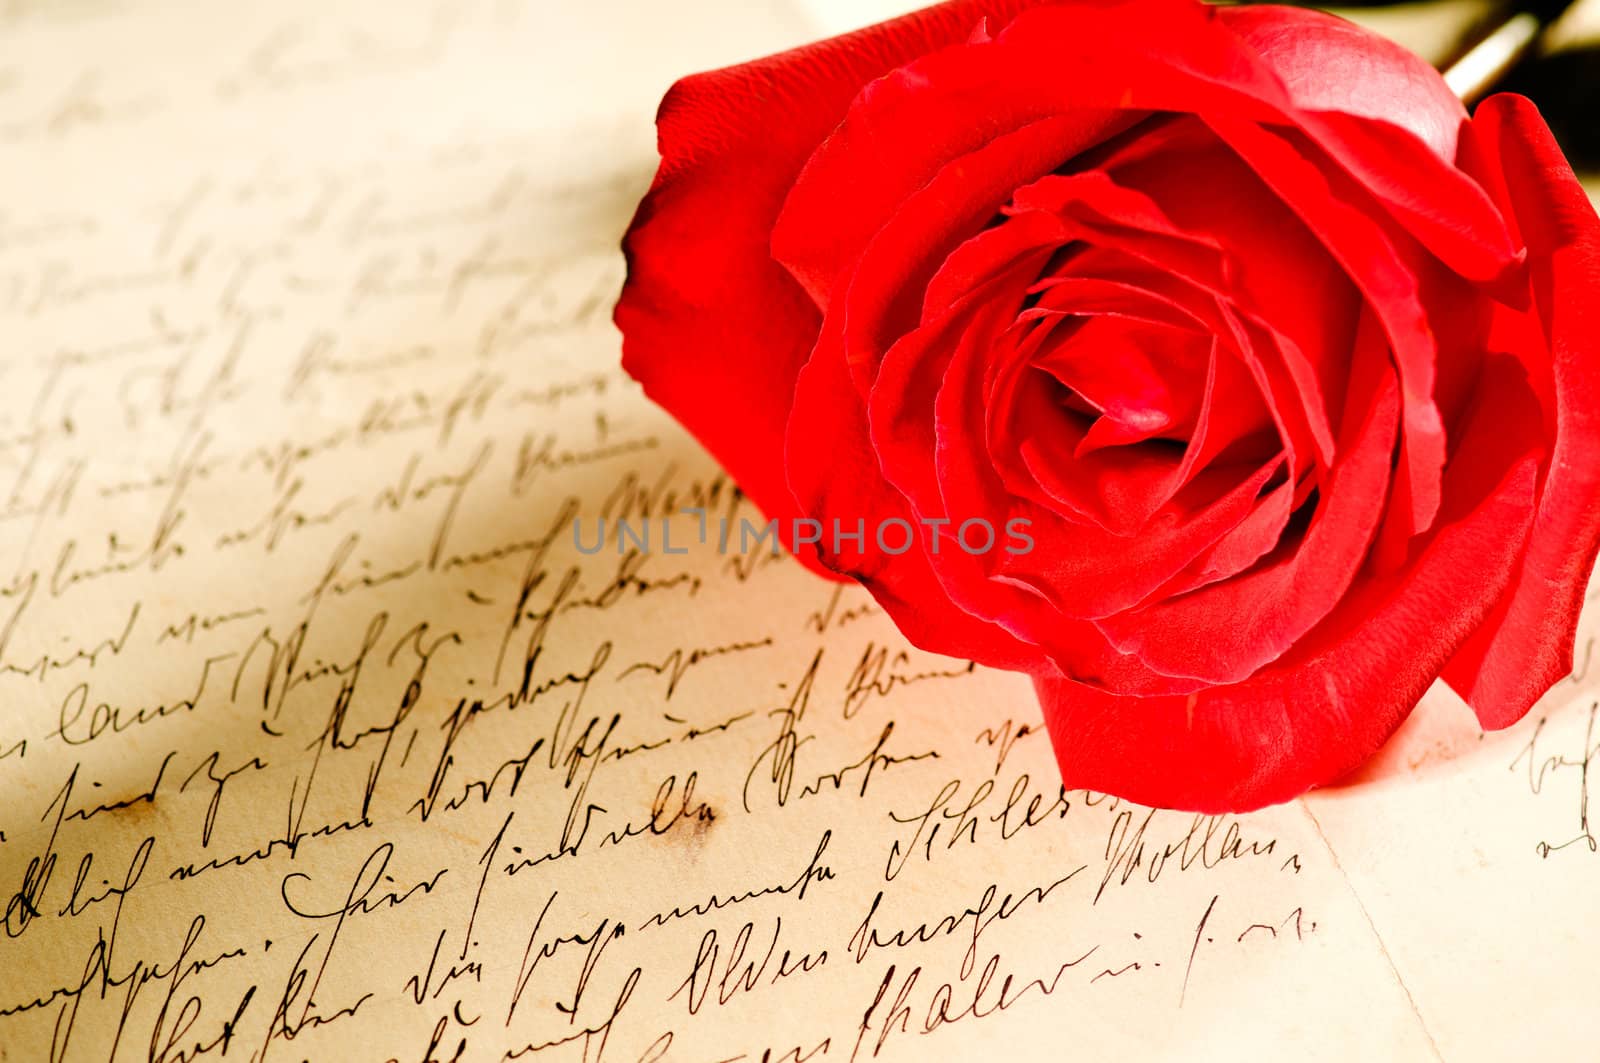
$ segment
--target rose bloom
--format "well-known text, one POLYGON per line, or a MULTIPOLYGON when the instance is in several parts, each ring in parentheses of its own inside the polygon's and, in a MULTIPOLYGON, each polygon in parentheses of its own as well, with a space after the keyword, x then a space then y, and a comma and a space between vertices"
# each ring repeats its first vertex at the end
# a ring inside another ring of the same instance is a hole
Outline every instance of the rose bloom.
POLYGON ((1278 802, 1349 772, 1373 754, 1441 675, 1492 729, 1509 725, 1570 668, 1575 627, 1598 540, 1596 346, 1600 341, 1600 222, 1532 104, 1496 95, 1469 116, 1432 67, 1399 47, 1328 14, 1278 7, 1212 8, 1187 0, 958 1, 794 51, 679 81, 659 109, 660 170, 625 239, 630 274, 616 312, 627 370, 711 451, 769 518, 869 530, 866 548, 789 542, 808 566, 864 584, 916 646, 1032 674, 1065 782, 1163 806, 1222 812, 1278 802), (968 552, 954 545, 958 526, 1025 520, 1032 550, 968 552), (916 547, 899 554, 873 548, 871 530, 898 518, 917 527, 916 547))

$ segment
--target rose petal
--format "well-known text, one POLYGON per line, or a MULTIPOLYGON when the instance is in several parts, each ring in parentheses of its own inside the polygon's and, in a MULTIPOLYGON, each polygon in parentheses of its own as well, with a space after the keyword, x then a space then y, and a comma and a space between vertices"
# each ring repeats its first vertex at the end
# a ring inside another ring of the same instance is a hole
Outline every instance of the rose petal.
POLYGON ((1401 462, 1397 478, 1401 508, 1390 508, 1408 517, 1413 535, 1430 528, 1439 506, 1446 447, 1442 418, 1433 397, 1437 366, 1437 348, 1419 292, 1417 273, 1370 210, 1359 209, 1368 197, 1345 176, 1315 160, 1316 148, 1290 131, 1266 129, 1223 116, 1207 116, 1207 120, 1322 241, 1358 287, 1383 324, 1399 372, 1402 400, 1401 462))
POLYGON ((1403 226, 1456 271, 1477 280, 1493 280, 1515 260, 1516 250, 1503 220, 1482 188, 1455 167, 1456 144, 1467 113, 1438 72, 1416 55, 1373 32, 1325 12, 1267 5, 1221 8, 1218 17, 1254 49, 1282 80, 1301 115, 1299 125, 1387 208, 1403 226))
POLYGON ((1238 683, 1286 652, 1335 607, 1353 581, 1376 529, 1385 503, 1399 411, 1398 391, 1393 371, 1381 348, 1355 351, 1350 396, 1339 438, 1340 461, 1330 471, 1303 541, 1289 544, 1252 571, 1185 595, 1097 622, 1118 650, 1135 654, 1157 672, 1220 684, 1238 683))
POLYGON ((799 376, 795 394, 796 415, 788 439, 788 457, 792 471, 814 485, 807 496, 808 509, 821 523, 825 539, 818 547, 830 566, 860 580, 913 644, 930 651, 972 659, 994 667, 1035 671, 1050 668, 1042 653, 997 624, 961 608, 928 609, 928 604, 948 601, 930 568, 922 544, 928 536, 901 494, 883 480, 868 434, 864 411, 841 358, 813 358, 799 376), (892 546, 900 546, 900 530, 887 524, 895 519, 910 522, 918 543, 899 555, 877 549, 876 535, 881 528, 892 546), (849 551, 834 550, 829 538, 836 526, 847 532, 855 530, 858 520, 864 524, 865 542, 849 551), (814 476, 822 468, 831 474, 825 477, 814 476))
POLYGON ((841 119, 863 84, 930 51, 963 41, 986 15, 999 24, 1030 4, 1025 0, 957 0, 853 33, 741 65, 684 78, 667 93, 657 119, 662 164, 623 241, 630 271, 614 315, 623 335, 623 365, 655 401, 671 412, 717 457, 765 514, 785 519, 797 513, 782 472, 783 431, 797 375, 815 339, 821 317, 804 291, 770 256, 769 237, 783 202, 806 160, 841 119), (729 395, 738 397, 739 406, 730 412, 729 395))
POLYGON ((1408 715, 1450 655, 1480 623, 1509 582, 1530 527, 1542 435, 1540 413, 1522 376, 1497 364, 1472 413, 1467 442, 1450 467, 1440 528, 1404 575, 1365 581, 1318 632, 1277 663, 1241 684, 1211 688, 1189 697, 1118 697, 1061 679, 1035 678, 1065 785, 1115 793, 1141 803, 1206 812, 1243 811, 1290 799, 1308 788, 1337 779, 1369 757, 1408 715))
POLYGON ((1106 172, 1117 184, 1139 190, 1159 204, 1177 227, 1228 249, 1231 268, 1227 289, 1217 293, 1266 328, 1295 386, 1322 465, 1333 461, 1331 419, 1337 417, 1348 365, 1352 323, 1359 296, 1324 248, 1287 207, 1205 124, 1190 116, 1178 116, 1124 137, 1114 150, 1096 153, 1084 163, 1106 172))
POLYGON ((1529 546, 1507 597, 1445 669, 1445 678, 1473 707, 1485 728, 1501 728, 1516 722, 1549 687, 1571 671, 1576 626, 1600 536, 1600 367, 1600 220, 1533 104, 1519 96, 1501 95, 1486 100, 1478 108, 1468 135, 1473 163, 1496 171, 1506 191, 1505 205, 1528 244, 1535 306, 1531 358, 1540 359, 1547 348, 1554 367, 1554 433, 1529 546))
POLYGON ((1249 5, 1220 9, 1218 18, 1256 51, 1283 82, 1296 107, 1314 111, 1333 111, 1387 121, 1406 129, 1448 163, 1455 160, 1458 132, 1467 118, 1465 109, 1435 68, 1410 51, 1366 29, 1326 12, 1275 5, 1249 5))

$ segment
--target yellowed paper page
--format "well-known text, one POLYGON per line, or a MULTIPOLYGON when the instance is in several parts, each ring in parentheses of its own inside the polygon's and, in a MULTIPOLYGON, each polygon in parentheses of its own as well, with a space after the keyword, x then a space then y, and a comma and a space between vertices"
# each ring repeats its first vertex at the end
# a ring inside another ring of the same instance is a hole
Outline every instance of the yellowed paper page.
POLYGON ((770 51, 818 32, 807 12, 774 4, 545 4, 114 4, 0 5, 0 896, 0 1060, 835 1060, 957 1058, 1464 1060, 1583 1053, 1595 933, 1596 856, 1583 840, 1592 679, 1562 688, 1539 723, 1483 741, 1442 691, 1396 753, 1410 758, 1394 779, 1245 817, 1191 817, 1061 788, 1027 681, 910 650, 861 592, 834 588, 764 550, 719 550, 720 528, 758 517, 705 455, 621 374, 609 310, 623 273, 617 241, 652 171, 654 104, 675 74, 770 51))

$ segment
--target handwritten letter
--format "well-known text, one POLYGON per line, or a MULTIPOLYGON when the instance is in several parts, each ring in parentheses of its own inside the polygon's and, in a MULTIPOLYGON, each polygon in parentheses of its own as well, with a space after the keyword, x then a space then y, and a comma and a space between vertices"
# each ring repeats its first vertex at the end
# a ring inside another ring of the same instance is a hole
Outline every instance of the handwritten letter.
POLYGON ((0 2, 0 1060, 842 1060, 952 1058, 1501 1058, 1594 1043, 1592 1003, 1576 973, 1595 972, 1597 857, 1587 771, 1600 743, 1590 678, 1576 677, 1513 733, 1483 739, 1442 689, 1393 751, 1385 779, 1246 817, 1192 817, 1061 788, 1027 681, 911 650, 861 592, 829 586, 767 551, 718 550, 716 528, 757 515, 712 462, 620 373, 609 311, 623 273, 616 242, 653 166, 650 112, 672 74, 777 48, 816 31, 792 12, 730 1, 693 20, 645 3, 129 4, 0 2))

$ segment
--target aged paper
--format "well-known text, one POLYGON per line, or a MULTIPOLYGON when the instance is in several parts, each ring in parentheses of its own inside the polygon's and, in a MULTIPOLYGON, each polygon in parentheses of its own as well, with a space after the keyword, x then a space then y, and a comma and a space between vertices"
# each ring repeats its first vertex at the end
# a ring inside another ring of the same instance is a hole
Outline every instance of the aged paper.
POLYGON ((1517 730, 1483 739, 1448 692, 1436 691, 1369 782, 1247 817, 1191 817, 1060 788, 1027 682, 910 650, 863 595, 821 583, 782 557, 722 554, 697 525, 755 515, 708 458, 620 374, 609 310, 622 274, 616 242, 653 167, 652 110, 675 74, 779 48, 828 28, 803 8, 722 0, 689 8, 623 1, 239 5, 0 2, 0 898, 0 1060, 834 1060, 954 1058, 1495 1060, 1592 1048, 1600 858, 1588 814, 1588 765, 1600 752, 1587 633, 1581 671, 1517 730), (616 534, 619 520, 652 536, 648 548, 616 534))

